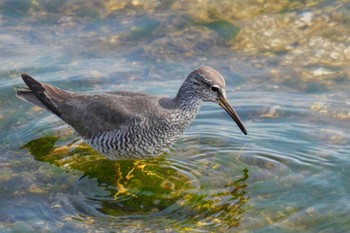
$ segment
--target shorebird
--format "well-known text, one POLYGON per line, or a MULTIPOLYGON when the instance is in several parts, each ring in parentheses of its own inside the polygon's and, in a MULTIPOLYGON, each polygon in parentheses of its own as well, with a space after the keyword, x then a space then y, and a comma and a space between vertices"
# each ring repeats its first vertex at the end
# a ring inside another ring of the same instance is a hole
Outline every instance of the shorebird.
POLYGON ((41 83, 26 74, 20 75, 28 88, 17 89, 17 96, 22 99, 52 112, 75 129, 88 144, 111 160, 124 159, 141 159, 153 157, 162 153, 179 137, 196 116, 203 102, 214 102, 220 105, 232 118, 245 136, 247 132, 238 115, 231 106, 226 98, 225 81, 223 77, 219 72, 208 66, 203 66, 191 72, 181 86, 175 97, 171 98, 135 92, 123 91, 89 94, 76 93, 63 90, 48 84, 41 83))

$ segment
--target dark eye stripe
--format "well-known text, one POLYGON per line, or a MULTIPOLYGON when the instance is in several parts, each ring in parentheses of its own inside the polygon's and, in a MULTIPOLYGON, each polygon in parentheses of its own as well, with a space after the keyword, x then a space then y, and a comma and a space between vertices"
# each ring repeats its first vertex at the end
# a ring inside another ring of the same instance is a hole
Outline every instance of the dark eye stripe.
POLYGON ((204 84, 209 88, 211 88, 211 84, 209 84, 209 83, 205 81, 204 84))

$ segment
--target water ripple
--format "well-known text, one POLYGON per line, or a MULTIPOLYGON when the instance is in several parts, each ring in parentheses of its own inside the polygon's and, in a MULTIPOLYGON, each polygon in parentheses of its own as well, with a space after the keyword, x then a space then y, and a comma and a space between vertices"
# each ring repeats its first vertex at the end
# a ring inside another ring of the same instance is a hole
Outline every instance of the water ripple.
MULTIPOLYGON (((233 156, 230 160, 217 157, 196 156, 196 152, 183 150, 179 151, 174 151, 171 157, 166 156, 155 160, 137 161, 111 161, 107 160, 83 144, 67 143, 62 148, 53 146, 61 144, 57 137, 37 139, 25 145, 31 152, 35 159, 66 169, 72 173, 82 173, 81 179, 69 184, 80 194, 66 193, 57 194, 50 205, 55 207, 53 212, 48 208, 42 215, 55 215, 58 208, 72 224, 92 223, 96 226, 115 227, 130 229, 148 229, 152 230, 171 229, 182 230, 186 226, 195 225, 199 229, 206 230, 219 227, 225 229, 238 225, 244 211, 244 206, 249 197, 244 190, 246 186, 245 182, 248 177, 248 170, 241 167, 233 156), (47 148, 44 144, 50 142, 53 150, 47 150, 45 154, 38 154, 43 151, 31 149, 40 146, 47 148)), ((206 153, 204 148, 202 155, 206 153)), ((191 148, 191 144, 186 148, 191 148)))

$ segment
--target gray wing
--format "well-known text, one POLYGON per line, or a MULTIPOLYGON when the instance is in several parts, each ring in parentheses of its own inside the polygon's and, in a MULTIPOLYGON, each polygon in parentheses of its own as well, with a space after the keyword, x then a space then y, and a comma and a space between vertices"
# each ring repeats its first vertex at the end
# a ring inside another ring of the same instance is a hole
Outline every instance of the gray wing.
POLYGON ((84 95, 65 91, 50 85, 41 83, 23 73, 22 77, 29 89, 21 89, 17 91, 17 96, 38 106, 43 107, 52 112, 74 128, 79 133, 85 137, 89 137, 97 133, 114 130, 125 126, 128 121, 141 116, 146 117, 157 112, 155 107, 160 97, 151 96, 146 94, 129 92, 114 92, 102 94, 84 95))
POLYGON ((147 111, 140 112, 141 108, 145 109, 145 106, 140 105, 140 100, 145 97, 140 98, 140 96, 135 95, 131 97, 129 96, 124 96, 107 94, 83 95, 76 94, 76 95, 69 99, 64 103, 58 105, 57 107, 61 114, 61 118, 70 125, 83 136, 88 137, 100 132, 111 131, 119 128, 120 129, 126 125, 131 119, 140 117, 141 116, 146 117, 151 113, 147 111))

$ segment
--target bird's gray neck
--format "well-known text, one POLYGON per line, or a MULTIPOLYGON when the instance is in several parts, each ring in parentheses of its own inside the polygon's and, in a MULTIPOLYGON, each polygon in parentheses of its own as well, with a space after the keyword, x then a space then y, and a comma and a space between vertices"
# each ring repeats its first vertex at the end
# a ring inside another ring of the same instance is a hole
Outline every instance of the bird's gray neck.
POLYGON ((180 109, 187 112, 191 112, 195 114, 198 112, 203 101, 202 100, 191 86, 192 85, 188 85, 188 83, 184 83, 180 88, 175 98, 174 99, 180 109))

